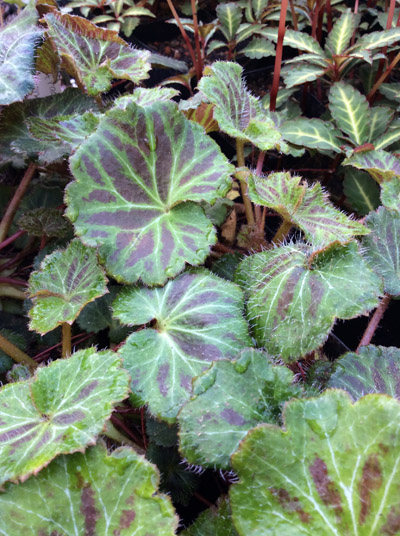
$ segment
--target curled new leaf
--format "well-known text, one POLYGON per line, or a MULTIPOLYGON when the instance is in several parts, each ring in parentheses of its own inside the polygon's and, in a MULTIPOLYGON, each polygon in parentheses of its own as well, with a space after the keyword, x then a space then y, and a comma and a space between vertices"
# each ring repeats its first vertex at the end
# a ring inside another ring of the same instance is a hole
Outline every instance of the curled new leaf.
POLYGON ((234 522, 241 536, 267 536, 278 534, 283 536, 304 535, 337 536, 346 535, 393 535, 398 533, 400 526, 398 511, 400 471, 398 453, 400 446, 400 405, 398 401, 381 395, 368 395, 353 405, 347 393, 331 389, 318 398, 290 401, 284 411, 285 429, 267 425, 261 425, 249 432, 238 451, 233 457, 233 466, 241 482, 232 486, 230 495, 234 522))
POLYGON ((205 135, 202 127, 186 119, 172 102, 161 102, 147 106, 139 106, 132 102, 123 109, 117 107, 103 116, 96 131, 82 144, 71 160, 71 169, 77 180, 68 186, 66 199, 68 206, 67 215, 72 221, 83 242, 91 246, 99 246, 99 253, 109 273, 118 280, 134 283, 140 278, 147 284, 161 284, 181 271, 186 262, 196 265, 203 262, 216 238, 214 229, 201 207, 193 202, 206 201, 210 204, 226 193, 230 184, 229 176, 232 168, 214 141, 205 135))
POLYGON ((65 322, 72 323, 86 304, 107 292, 106 279, 103 269, 97 264, 97 251, 84 245, 75 238, 65 250, 58 250, 44 258, 38 271, 32 272, 29 281, 28 292, 33 301, 33 306, 29 313, 31 319, 30 328, 44 334, 65 322))
POLYGON ((131 325, 141 325, 155 320, 154 327, 140 330, 131 334, 120 352, 124 361, 124 365, 132 376, 132 390, 147 402, 152 413, 167 419, 174 419, 183 404, 189 399, 192 389, 192 379, 210 366, 213 361, 235 358, 241 348, 251 344, 246 323, 242 316, 243 296, 240 288, 205 271, 196 273, 186 273, 167 283, 166 287, 153 289, 141 288, 125 289, 114 303, 114 314, 121 322, 131 325))
POLYGON ((128 395, 128 374, 120 368, 120 360, 115 353, 108 351, 96 353, 92 348, 77 352, 67 359, 59 360, 44 368, 37 369, 36 375, 30 380, 6 385, 0 392, 0 483, 10 480, 25 479, 30 475, 37 472, 59 454, 77 451, 94 442, 112 411, 113 403, 122 400, 128 395))
POLYGON ((177 519, 170 501, 166 496, 157 494, 159 476, 155 467, 129 447, 118 448, 109 455, 104 445, 100 443, 96 446, 88 449, 83 453, 77 453, 67 456, 60 456, 38 475, 19 485, 7 484, 5 493, 0 494, 0 531, 4 534, 18 534, 23 525, 25 536, 36 536, 40 534, 56 534, 62 536, 84 534, 94 536, 146 536, 153 534, 160 536, 174 536, 177 523, 177 519), (31 497, 36 497, 33 505, 31 497))

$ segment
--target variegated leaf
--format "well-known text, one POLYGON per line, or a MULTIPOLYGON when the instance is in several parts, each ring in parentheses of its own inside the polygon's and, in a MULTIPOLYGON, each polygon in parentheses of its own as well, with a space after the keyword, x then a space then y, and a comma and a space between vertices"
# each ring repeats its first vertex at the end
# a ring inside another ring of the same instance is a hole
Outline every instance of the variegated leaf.
POLYGON ((273 365, 267 354, 253 349, 245 349, 236 362, 221 361, 213 364, 211 368, 195 380, 193 387, 194 396, 184 406, 178 416, 179 428, 179 441, 181 453, 188 462, 197 465, 222 468, 230 468, 230 456, 236 451, 241 441, 250 429, 262 422, 279 423, 284 402, 292 398, 303 395, 299 385, 292 385, 293 375, 289 369, 283 366, 273 365))
POLYGON ((372 536, 397 534, 400 526, 398 513, 400 468, 399 459, 400 437, 400 405, 398 401, 382 395, 368 395, 353 405, 348 394, 340 390, 329 390, 320 397, 288 402, 284 413, 285 429, 263 424, 250 431, 233 458, 233 466, 239 477, 239 483, 232 486, 230 492, 233 517, 240 536, 269 536, 273 534, 284 536, 342 536, 347 535, 372 536))
POLYGON ((284 139, 296 145, 323 150, 330 150, 340 154, 341 150, 341 142, 339 138, 340 132, 329 123, 318 119, 300 118, 293 120, 284 122, 280 128, 281 133, 284 139))
POLYGON ((221 30, 226 38, 228 42, 233 41, 235 37, 236 33, 239 28, 242 17, 242 8, 238 2, 230 2, 226 3, 221 3, 217 6, 216 11, 218 19, 221 25, 221 30))
POLYGON ((359 146, 368 141, 370 132, 370 115, 368 103, 365 97, 358 91, 350 85, 342 82, 337 82, 331 88, 329 95, 329 107, 332 115, 340 129, 348 135, 353 143, 359 146))
POLYGON ((174 419, 182 405, 190 398, 192 388, 191 381, 209 366, 214 361, 234 358, 243 347, 251 345, 247 325, 242 315, 243 297, 241 290, 234 284, 223 280, 206 271, 192 273, 185 273, 161 288, 150 289, 144 288, 125 289, 114 303, 114 315, 123 323, 130 325, 140 325, 155 320, 154 327, 146 328, 131 334, 120 352, 123 358, 125 368, 130 372, 132 379, 132 390, 147 403, 151 412, 165 419, 174 419))
POLYGON ((148 72, 150 68, 148 51, 140 51, 132 48, 115 33, 109 30, 103 30, 84 18, 54 12, 45 16, 49 34, 55 45, 64 67, 75 79, 79 87, 85 90, 89 95, 96 96, 101 93, 110 90, 112 79, 121 79, 130 80, 136 83, 148 77, 148 72))
POLYGON ((382 291, 381 279, 373 273, 361 256, 355 241, 345 245, 333 244, 327 248, 317 251, 311 246, 304 244, 290 244, 250 256, 239 265, 235 278, 244 288, 248 297, 247 308, 247 317, 253 329, 253 333, 259 345, 265 347, 270 354, 279 355, 285 360, 296 359, 318 348, 326 339, 334 323, 336 318, 349 319, 367 313, 378 305, 378 298, 382 291))
POLYGON ((381 184, 381 200, 383 205, 388 208, 398 210, 400 211, 400 176, 394 176, 391 180, 386 181, 381 184))
POLYGON ((351 38, 356 28, 356 24, 357 16, 349 9, 343 13, 335 23, 328 35, 325 46, 328 51, 333 55, 340 55, 346 50, 350 43, 351 38))
POLYGON ((288 65, 281 70, 281 73, 284 79, 286 87, 289 88, 303 84, 307 82, 311 82, 324 75, 325 69, 317 65, 313 65, 305 63, 303 65, 295 66, 288 65))
POLYGON ((383 31, 370 32, 366 34, 360 39, 358 41, 353 49, 358 52, 361 49, 374 50, 398 43, 400 40, 400 29, 398 27, 383 31))
POLYGON ((366 172, 349 167, 345 169, 345 174, 343 184, 343 191, 350 206, 361 215, 365 215, 374 210, 380 205, 379 194, 379 187, 377 184, 366 172))
POLYGON ((345 389, 352 397, 355 400, 369 393, 378 393, 387 394, 400 400, 400 349, 392 347, 387 347, 370 345, 361 347, 357 354, 350 352, 343 355, 334 362, 334 370, 326 385, 328 387, 345 389))
POLYGON ((0 494, 0 534, 19 534, 23 525, 25 536, 47 535, 74 536, 82 535, 91 536, 148 536, 153 533, 159 536, 174 536, 178 521, 169 498, 164 495, 157 494, 159 475, 156 468, 131 448, 121 447, 108 454, 106 447, 102 442, 84 452, 58 457, 38 475, 19 485, 7 484, 4 493, 0 494), (36 499, 32 505, 32 496, 36 499))
POLYGON ((38 472, 56 456, 62 453, 72 453, 94 443, 98 434, 102 431, 105 421, 110 417, 114 403, 124 399, 128 393, 129 378, 126 372, 120 368, 120 359, 114 352, 108 351, 96 353, 94 348, 78 351, 67 359, 58 360, 46 367, 37 369, 35 376, 31 379, 23 382, 8 384, 0 390, 0 407, 1 411, 0 434, 0 482, 24 480, 30 475, 38 472))
POLYGON ((138 87, 132 94, 124 95, 114 100, 113 106, 124 109, 132 102, 133 102, 140 106, 151 106, 161 101, 169 101, 178 96, 180 91, 172 88, 157 87, 151 88, 142 88, 138 87))
POLYGON ((390 147, 391 145, 400 140, 400 127, 396 128, 390 129, 389 130, 374 140, 374 144, 375 150, 378 150, 390 147))
POLYGON ((379 92, 383 95, 389 100, 397 102, 400 102, 400 83, 396 83, 390 82, 392 83, 384 83, 379 86, 379 92))
POLYGON ((29 281, 28 293, 33 302, 33 306, 29 312, 31 329, 43 334, 54 329, 59 325, 66 322, 72 324, 84 306, 98 297, 103 295, 108 291, 106 286, 107 280, 102 269, 97 262, 97 250, 84 246, 79 240, 74 239, 65 250, 58 250, 45 257, 40 266, 39 270, 31 273, 29 281))
POLYGON ((321 185, 318 181, 311 187, 298 176, 291 177, 290 173, 278 172, 264 177, 259 177, 255 175, 251 175, 248 182, 249 186, 249 197, 254 203, 271 208, 277 212, 286 220, 300 228, 305 234, 306 238, 314 243, 327 244, 336 241, 347 243, 354 235, 367 234, 368 230, 361 224, 352 220, 343 213, 333 207, 322 189, 321 185))
POLYGON ((262 37, 253 37, 249 44, 244 48, 241 51, 245 56, 251 59, 260 59, 264 57, 274 56, 276 54, 274 45, 266 39, 262 37))
POLYGON ((357 153, 346 159, 343 163, 344 166, 352 166, 358 169, 365 170, 379 183, 392 179, 394 177, 400 177, 400 161, 393 155, 383 150, 374 150, 366 152, 357 153))
POLYGON ((221 130, 234 138, 250 142, 262 150, 267 150, 272 148, 285 149, 286 144, 284 144, 282 138, 273 121, 262 109, 260 102, 249 92, 242 78, 242 67, 236 63, 230 62, 215 62, 211 68, 211 75, 202 77, 198 85, 199 89, 214 106, 214 117, 217 121, 221 130))
POLYGON ((140 277, 146 284, 161 284, 181 271, 186 263, 202 264, 216 238, 212 224, 205 216, 202 208, 193 202, 207 201, 211 203, 226 193, 230 185, 229 175, 232 169, 214 141, 205 134, 203 128, 183 116, 172 102, 160 102, 149 106, 138 106, 132 102, 123 109, 114 108, 103 116, 96 131, 80 147, 71 160, 71 169, 77 180, 68 186, 66 199, 68 206, 67 214, 85 244, 99 247, 99 252, 108 272, 119 281, 136 282, 140 277))
POLYGON ((316 40, 303 32, 288 29, 285 33, 283 44, 304 52, 316 54, 320 56, 325 57, 325 53, 316 40))
POLYGON ((374 271, 383 278, 385 292, 396 297, 400 295, 400 214, 398 210, 389 210, 383 207, 379 207, 377 211, 372 213, 367 217, 366 224, 369 229, 371 229, 371 234, 363 239, 364 252, 364 256, 374 271))
POLYGON ((376 150, 383 147, 377 147, 378 143, 378 139, 389 127, 394 115, 394 111, 388 107, 382 106, 375 106, 370 109, 370 120, 368 125, 369 135, 369 142, 373 143, 376 150))
POLYGON ((7 105, 16 101, 20 101, 29 93, 34 89, 34 83, 33 74, 34 70, 35 48, 38 43, 43 32, 37 25, 38 17, 36 10, 33 4, 29 4, 22 12, 7 25, 2 27, 0 33, 0 105, 7 105))

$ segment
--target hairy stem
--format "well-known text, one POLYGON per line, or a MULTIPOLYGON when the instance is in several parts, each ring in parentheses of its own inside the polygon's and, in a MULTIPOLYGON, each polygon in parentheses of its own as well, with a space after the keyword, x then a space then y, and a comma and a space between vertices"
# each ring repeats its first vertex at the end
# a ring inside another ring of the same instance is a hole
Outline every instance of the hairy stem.
POLYGON ((8 206, 3 218, 0 224, 0 244, 6 239, 8 232, 13 220, 15 214, 20 204, 25 193, 34 174, 36 169, 36 165, 34 163, 30 163, 28 167, 20 184, 14 194, 13 198, 8 206))
POLYGON ((292 227, 292 222, 289 220, 284 219, 281 224, 271 242, 277 245, 284 241, 292 227))
POLYGON ((358 353, 361 347, 370 344, 371 341, 385 312, 386 311, 391 300, 391 296, 386 293, 380 302, 373 315, 369 322, 367 327, 357 348, 356 353, 358 353))
POLYGON ((65 358, 70 356, 71 354, 71 326, 68 322, 63 322, 62 325, 62 357, 65 358))
POLYGON ((33 370, 33 369, 37 368, 38 364, 31 358, 17 347, 0 334, 0 349, 8 355, 15 361, 18 363, 24 364, 33 370))
MULTIPOLYGON (((254 208, 255 220, 259 228, 261 229, 263 228, 262 223, 262 211, 261 206, 257 205, 256 204, 254 208)), ((262 172, 263 165, 265 156, 265 152, 264 151, 260 151, 257 162, 255 174, 259 176, 262 172)))
MULTIPOLYGON (((247 184, 241 180, 240 185, 245 211, 247 222, 250 225, 254 225, 255 221, 251 202, 248 196, 247 189, 247 184)), ((238 167, 245 167, 244 152, 244 140, 236 140, 237 157, 237 161, 238 167)))
POLYGON ((276 107, 276 102, 279 86, 280 75, 282 59, 283 47, 283 43, 285 32, 285 26, 288 4, 288 0, 282 0, 281 7, 279 25, 278 32, 278 36, 275 60, 273 80, 271 89, 270 100, 270 111, 275 111, 276 107))

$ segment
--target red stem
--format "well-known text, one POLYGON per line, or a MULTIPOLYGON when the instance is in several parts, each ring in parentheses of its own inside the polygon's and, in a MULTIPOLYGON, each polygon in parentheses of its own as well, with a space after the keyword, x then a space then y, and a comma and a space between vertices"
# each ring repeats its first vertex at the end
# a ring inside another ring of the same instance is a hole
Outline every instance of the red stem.
POLYGON ((312 18, 312 28, 311 35, 315 40, 317 37, 317 25, 319 16, 320 6, 320 0, 316 0, 316 4, 314 10, 314 12, 312 18))
POLYGON ((27 232, 24 230, 20 230, 10 237, 6 239, 1 243, 0 244, 0 250, 1 250, 12 243, 16 240, 21 236, 25 234, 27 232))
POLYGON ((280 75, 282 59, 283 47, 283 42, 285 33, 285 29, 286 18, 288 6, 288 0, 282 0, 281 6, 280 17, 278 32, 278 37, 275 60, 273 80, 271 89, 270 100, 270 111, 275 111, 276 107, 276 102, 279 86, 280 75))
POLYGON ((143 442, 141 440, 128 426, 126 426, 124 422, 113 415, 111 415, 111 420, 114 425, 122 429, 126 435, 132 439, 136 444, 143 448, 144 448, 143 442))
POLYGON ((380 302, 373 315, 369 322, 367 327, 357 348, 356 353, 358 353, 361 347, 370 344, 371 341, 385 312, 387 309, 391 299, 391 295, 386 294, 385 295, 380 302))
POLYGON ((28 286, 28 283, 25 281, 18 279, 11 278, 7 277, 0 277, 0 284, 8 284, 20 286, 28 286))
POLYGON ((203 68, 201 50, 200 45, 199 32, 197 14, 196 4, 196 0, 191 0, 192 13, 193 17, 194 35, 196 51, 197 60, 196 65, 196 71, 197 81, 199 81, 202 75, 203 68))
POLYGON ((328 34, 332 29, 333 25, 332 18, 332 11, 331 4, 330 0, 326 0, 327 21, 327 28, 328 34))
MULTIPOLYGON (((53 350, 61 346, 62 346, 62 342, 59 343, 45 350, 33 357, 34 360, 37 361, 45 359, 48 354, 53 350)), ((74 346, 75 345, 80 344, 89 338, 93 335, 93 333, 87 334, 82 334, 82 333, 72 337, 71 340, 74 346)))

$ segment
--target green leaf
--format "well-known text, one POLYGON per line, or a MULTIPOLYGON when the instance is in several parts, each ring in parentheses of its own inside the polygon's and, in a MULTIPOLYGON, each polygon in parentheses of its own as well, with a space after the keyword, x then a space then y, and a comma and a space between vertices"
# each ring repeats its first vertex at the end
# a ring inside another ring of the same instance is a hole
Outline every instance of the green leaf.
POLYGON ((326 49, 330 51, 332 55, 339 55, 345 52, 349 45, 352 36, 356 28, 356 15, 349 9, 343 13, 335 23, 332 29, 329 33, 326 42, 326 49))
POLYGON ((174 280, 167 283, 165 287, 152 289, 142 288, 125 289, 114 303, 114 315, 122 322, 129 325, 140 325, 155 320, 154 328, 146 328, 131 334, 120 352, 124 361, 124 365, 132 376, 132 390, 146 401, 152 413, 166 419, 174 419, 182 405, 189 399, 192 390, 191 379, 207 369, 213 361, 234 358, 242 347, 251 345, 247 325, 242 315, 243 295, 239 288, 232 283, 223 280, 206 271, 195 273, 185 273, 174 280))
POLYGON ((381 281, 369 268, 361 256, 355 241, 345 245, 332 244, 329 248, 317 251, 311 245, 301 244, 290 244, 250 256, 240 264, 235 278, 245 289, 248 297, 247 316, 258 344, 265 347, 270 354, 279 355, 285 360, 292 358, 298 358, 318 348, 325 340, 334 323, 336 318, 349 319, 366 313, 378 305, 378 297, 381 293, 381 281))
POLYGON ((35 48, 38 43, 43 32, 37 25, 38 17, 34 4, 30 4, 15 18, 6 26, 1 29, 0 34, 0 105, 7 105, 16 101, 20 101, 34 89, 34 81, 33 74, 34 70, 35 48))
POLYGON ((363 239, 364 256, 375 272, 383 278, 385 292, 396 297, 400 295, 400 246, 399 242, 400 232, 400 213, 396 210, 389 210, 383 207, 379 207, 377 211, 372 213, 367 217, 366 224, 368 228, 372 230, 371 234, 363 239))
POLYGON ((261 104, 248 90, 242 78, 242 67, 236 63, 230 62, 217 62, 210 67, 212 74, 208 76, 203 76, 198 86, 200 91, 206 96, 209 102, 215 104, 214 117, 217 121, 221 130, 236 139, 248 141, 262 150, 268 150, 275 147, 279 149, 282 144, 282 138, 273 121, 262 109, 261 104))
POLYGON ((382 106, 376 106, 370 109, 370 121, 368 126, 369 132, 369 141, 375 145, 375 150, 383 147, 377 147, 378 142, 377 138, 383 134, 387 129, 392 120, 394 115, 394 111, 388 107, 382 106))
POLYGON ((396 83, 390 82, 392 83, 384 83, 379 86, 379 92, 383 95, 389 100, 397 102, 400 102, 400 83, 396 83))
POLYGON ((178 520, 169 498, 163 495, 157 494, 159 475, 157 469, 144 458, 128 447, 121 447, 108 454, 104 444, 100 443, 82 453, 58 457, 38 475, 19 485, 10 484, 6 486, 6 492, 0 495, 0 531, 4 534, 19 534, 23 525, 26 536, 54 534, 62 536, 72 535, 111 536, 147 536, 152 533, 161 536, 174 536, 178 520), (34 506, 31 497, 35 497, 34 506))
MULTIPOLYGON (((0 329, 0 335, 6 338, 10 342, 14 345, 21 350, 25 352, 27 348, 27 343, 25 337, 18 332, 2 328, 4 329, 0 329)), ((12 367, 15 363, 11 357, 2 350, 0 348, 0 374, 4 374, 8 372, 12 367)))
POLYGON ((365 170, 373 177, 375 181, 379 183, 390 180, 394 177, 400 177, 400 162, 393 154, 380 150, 374 150, 355 154, 343 161, 342 165, 347 166, 352 166, 358 169, 365 170))
POLYGON ((302 32, 288 29, 285 33, 283 44, 304 52, 316 54, 320 56, 325 57, 324 51, 316 40, 310 36, 302 32))
POLYGON ((193 389, 194 395, 183 407, 178 417, 179 426, 180 450, 189 463, 208 467, 229 468, 231 455, 237 450, 240 442, 251 428, 262 422, 279 423, 283 404, 289 399, 301 395, 301 387, 293 385, 293 373, 285 366, 273 366, 267 354, 253 349, 245 349, 236 362, 222 361, 214 363, 212 367, 194 381, 193 389))
POLYGON ((303 64, 304 65, 294 66, 290 65, 286 66, 281 70, 281 74, 285 82, 286 88, 291 88, 295 86, 304 84, 304 83, 313 81, 325 74, 325 69, 317 65, 303 64))
POLYGON ((329 123, 318 119, 300 118, 284 122, 280 128, 281 133, 284 139, 296 145, 304 145, 305 147, 323 150, 331 150, 337 153, 341 153, 341 142, 338 137, 341 133, 329 123))
POLYGON ((334 371, 327 383, 327 387, 339 388, 344 389, 356 400, 365 395, 371 393, 378 393, 387 394, 398 399, 400 398, 400 349, 392 347, 386 347, 370 345, 361 347, 358 354, 350 352, 345 354, 334 362, 334 371))
POLYGON ((382 204, 386 207, 391 209, 400 210, 400 176, 395 176, 390 180, 386 181, 382 183, 381 188, 381 198, 382 204))
POLYGON ((228 498, 222 496, 218 501, 217 505, 210 508, 201 513, 192 525, 181 533, 181 536, 239 536, 233 524, 230 504, 228 498))
POLYGON ((267 8, 268 4, 268 0, 251 0, 251 4, 253 9, 255 19, 260 19, 261 16, 264 10, 267 8))
POLYGON ((225 279, 232 281, 234 280, 234 273, 240 261, 243 260, 243 254, 236 252, 234 253, 228 253, 223 255, 213 263, 212 268, 213 273, 225 279))
POLYGON ((66 236, 70 230, 70 225, 66 219, 62 215, 58 209, 44 207, 42 208, 34 209, 23 214, 18 221, 18 226, 32 236, 41 237, 43 236, 60 238, 66 236))
POLYGON ((127 397, 129 379, 127 373, 120 368, 120 359, 114 352, 108 351, 96 353, 94 347, 74 353, 70 358, 56 361, 44 368, 38 368, 35 375, 31 380, 6 385, 0 391, 1 424, 0 443, 0 482, 24 480, 31 474, 35 474, 58 454, 75 452, 94 442, 97 435, 102 431, 105 421, 110 417, 114 403, 127 397))
POLYGON ((365 34, 362 38, 358 40, 356 44, 353 48, 356 52, 362 49, 374 50, 378 48, 382 48, 390 45, 398 43, 400 39, 400 28, 393 28, 388 30, 372 32, 365 34))
POLYGON ((44 258, 38 271, 31 272, 29 280, 28 294, 33 301, 33 308, 28 312, 31 319, 30 329, 37 331, 43 335, 65 322, 72 324, 81 310, 86 304, 107 292, 107 280, 102 269, 97 262, 97 250, 84 246, 79 240, 74 239, 65 250, 58 250, 44 258))
POLYGON ((274 56, 276 52, 273 44, 269 41, 262 37, 253 37, 253 38, 248 45, 239 52, 243 53, 247 57, 251 59, 260 59, 264 57, 274 56))
POLYGON ((353 209, 363 216, 376 209, 380 205, 379 194, 379 188, 377 184, 366 172, 351 168, 346 168, 343 186, 343 191, 347 199, 347 201, 353 209))
POLYGON ((233 466, 241 481, 231 487, 230 496, 235 524, 241 536, 265 536, 275 534, 282 536, 313 535, 325 536, 398 534, 399 481, 400 415, 400 402, 381 395, 369 395, 352 405, 349 396, 341 390, 331 390, 316 398, 291 401, 285 409, 285 429, 263 424, 250 432, 233 458, 233 466))
POLYGON ((386 133, 382 134, 379 138, 374 141, 374 145, 376 150, 378 150, 386 148, 390 146, 394 143, 400 140, 400 128, 392 128, 394 129, 389 129, 386 133))
POLYGON ((217 16, 219 21, 221 25, 221 30, 228 41, 229 42, 233 40, 237 31, 239 28, 242 17, 242 9, 239 3, 233 2, 229 2, 227 3, 219 4, 216 9, 217 16))
POLYGON ((49 35, 53 41, 68 73, 76 79, 77 84, 91 96, 95 96, 110 89, 112 80, 117 79, 129 80, 136 83, 147 78, 150 67, 148 60, 150 54, 146 51, 140 51, 132 48, 112 31, 102 29, 85 19, 80 17, 53 12, 45 16, 49 35))
POLYGON ((119 281, 136 282, 140 277, 145 284, 161 284, 181 271, 186 263, 202 264, 216 238, 214 229, 201 207, 190 201, 211 203, 228 192, 230 185, 229 176, 232 168, 214 141, 205 134, 202 127, 186 119, 172 102, 160 102, 149 106, 142 107, 130 102, 125 109, 114 108, 103 116, 96 131, 80 147, 70 160, 72 172, 77 180, 68 186, 66 200, 68 206, 67 215, 74 224, 77 233, 88 246, 99 246, 99 253, 109 273, 119 281))
POLYGON ((125 109, 132 102, 133 102, 140 106, 151 106, 161 101, 169 101, 180 94, 176 89, 159 87, 149 88, 139 88, 141 87, 135 89, 135 90, 132 94, 124 95, 114 100, 114 107, 125 109))
POLYGON ((307 239, 319 244, 328 244, 335 241, 347 242, 355 235, 368 233, 367 229, 361 224, 352 220, 343 213, 333 207, 329 201, 328 196, 322 189, 321 185, 318 181, 311 187, 299 176, 291 176, 290 173, 276 172, 262 178, 252 174, 248 180, 250 198, 254 203, 271 208, 277 212, 286 220, 291 222, 304 232, 307 239))
POLYGON ((369 106, 365 96, 350 85, 342 82, 336 82, 331 88, 329 95, 329 107, 332 115, 340 129, 348 135, 354 144, 361 145, 369 140, 371 118, 370 117, 369 106))

